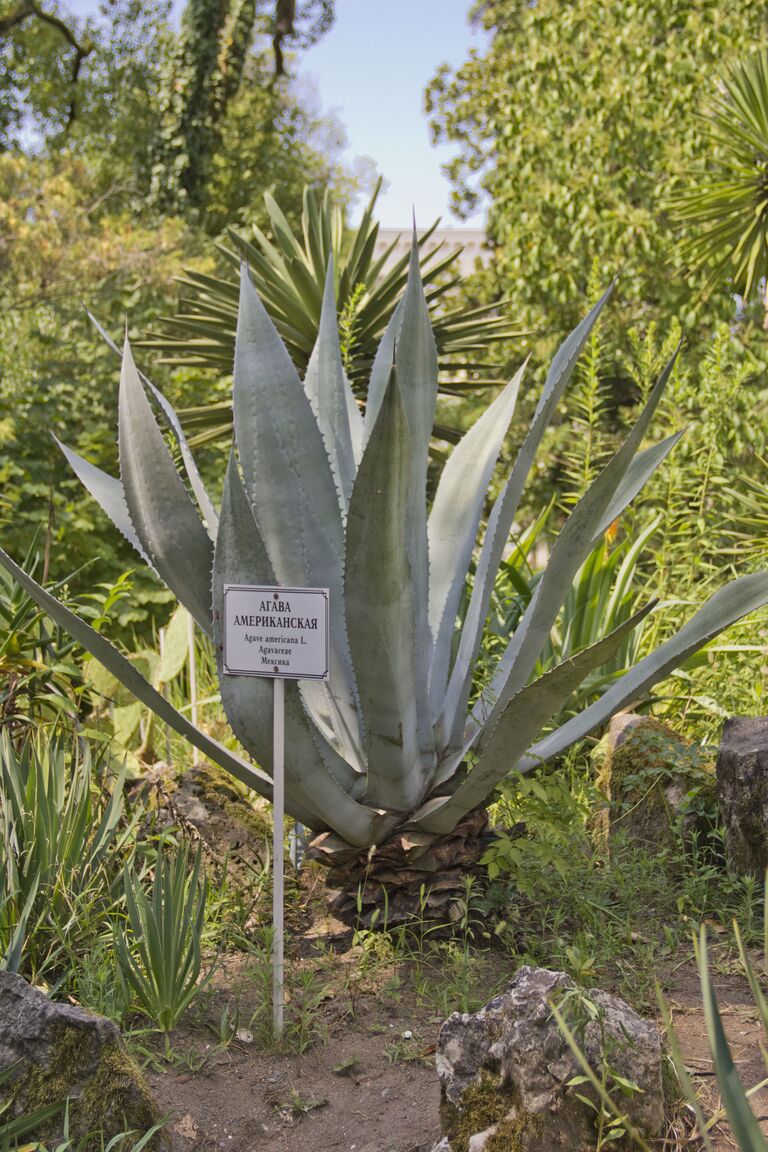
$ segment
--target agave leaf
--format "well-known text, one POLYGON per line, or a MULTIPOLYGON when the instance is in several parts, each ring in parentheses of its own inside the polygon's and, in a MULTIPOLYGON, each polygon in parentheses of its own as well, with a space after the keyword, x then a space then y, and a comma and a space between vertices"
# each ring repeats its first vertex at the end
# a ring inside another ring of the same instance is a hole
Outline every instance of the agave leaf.
POLYGON ((397 371, 393 369, 387 391, 355 481, 348 515, 345 589, 350 645, 356 670, 365 730, 369 774, 367 795, 371 802, 404 812, 414 807, 422 797, 434 764, 434 747, 428 727, 419 721, 426 718, 426 692, 418 671, 416 590, 413 572, 407 553, 409 530, 409 490, 412 474, 411 439, 397 371))
POLYGON ((333 279, 333 262, 329 261, 326 277, 322 311, 317 340, 306 371, 304 386, 324 440, 340 496, 342 515, 346 514, 356 470, 356 454, 358 461, 362 444, 363 423, 361 414, 344 373, 339 342, 333 279))
POLYGON ((595 543, 620 516, 685 434, 684 428, 641 452, 634 458, 617 488, 594 534, 595 543))
POLYGON ((561 345, 554 357, 530 428, 503 489, 494 504, 481 551, 469 606, 462 629, 459 645, 440 716, 437 723, 438 743, 454 749, 461 747, 474 667, 479 653, 485 621, 487 617, 495 578, 529 472, 533 464, 542 438, 570 379, 580 354, 613 290, 613 283, 600 300, 561 345))
POLYGON ((414 592, 417 689, 424 694, 424 703, 419 699, 417 709, 421 731, 419 743, 422 748, 435 747, 428 707, 429 668, 433 643, 428 614, 429 580, 429 561, 427 527, 427 475, 430 439, 434 417, 438 385, 437 354, 421 278, 417 240, 414 228, 407 285, 403 300, 402 321, 395 351, 396 374, 409 430, 411 469, 407 493, 402 494, 406 502, 406 553, 411 566, 414 592))
MULTIPOLYGON (((273 587, 278 584, 262 538, 243 487, 234 454, 231 452, 225 479, 222 519, 226 508, 226 527, 222 531, 221 522, 217 544, 218 563, 214 559, 214 586, 219 572, 222 583, 260 584, 273 587)), ((325 681, 304 680, 300 683, 299 690, 307 710, 323 738, 335 746, 338 742, 335 731, 343 722, 325 681)), ((351 790, 358 782, 353 767, 345 763, 341 770, 340 780, 351 790)), ((230 685, 234 703, 240 699, 237 685, 230 685)), ((264 700, 271 711, 271 693, 265 691, 264 700)), ((258 692, 258 688, 241 686, 246 694, 258 692)), ((268 717, 263 726, 263 732, 269 733, 268 717)), ((214 587, 215 596, 220 594, 214 587)))
POLYGON ((428 523, 430 577, 429 604, 430 625, 434 638, 434 647, 430 672, 430 704, 433 721, 442 707, 449 671, 451 646, 459 604, 476 539, 488 486, 514 411, 525 367, 524 363, 513 379, 464 436, 452 453, 441 475, 428 523))
MULTIPOLYGON (((224 674, 223 670, 224 584, 258 581, 270 584, 275 582, 268 556, 250 509, 234 460, 230 458, 223 497, 214 565, 214 636, 222 704, 233 731, 263 764, 272 765, 273 686, 268 678, 224 674)), ((301 821, 314 828, 325 825, 335 830, 353 844, 370 845, 374 827, 380 822, 380 814, 358 803, 352 796, 364 783, 314 728, 303 706, 296 684, 287 683, 285 694, 285 764, 286 796, 293 812, 297 804, 304 813, 301 821)))
POLYGON ((521 690, 529 678, 546 643, 574 576, 594 546, 595 535, 612 503, 612 499, 640 446, 676 361, 677 351, 663 370, 642 412, 622 445, 582 497, 566 521, 555 542, 546 568, 516 630, 498 664, 489 688, 473 709, 473 717, 478 723, 487 722, 492 730, 508 701, 521 690), (491 700, 491 710, 486 719, 487 701, 491 700))
POLYGON ((740 577, 714 593, 676 634, 639 662, 610 687, 595 703, 532 746, 518 766, 518 771, 525 772, 554 757, 607 721, 617 712, 635 700, 642 698, 645 692, 730 625, 768 602, 768 570, 740 577))
POLYGON ((134 529, 129 516, 123 486, 119 479, 113 477, 89 462, 64 444, 52 433, 53 438, 80 481, 101 507, 117 528, 151 569, 153 566, 134 529))
POLYGON ((111 643, 44 589, 0 548, 0 563, 25 590, 31 598, 126 687, 161 719, 216 763, 263 796, 272 799, 271 781, 266 774, 236 757, 224 746, 197 729, 180 713, 175 710, 163 697, 111 643))
POLYGON ((207 634, 211 633, 210 577, 213 554, 212 543, 177 471, 146 396, 126 340, 122 366, 119 397, 119 439, 121 475, 131 522, 160 576, 174 592, 207 634))
POLYGON ((509 702, 493 728, 484 737, 478 762, 442 806, 433 810, 418 823, 429 832, 446 832, 451 830, 465 814, 486 801, 502 778, 515 767, 517 758, 523 753, 528 743, 553 714, 557 712, 589 673, 611 660, 627 636, 657 605, 653 600, 621 624, 607 636, 554 668, 520 690, 509 702))
POLYGON ((366 397, 364 424, 364 444, 369 439, 389 383, 392 366, 395 360, 395 349, 402 323, 404 298, 400 299, 387 325, 374 357, 366 397))
POLYGON ((709 1043, 722 1102, 732 1131, 741 1152, 768 1152, 768 1143, 762 1133, 757 1119, 750 1106, 748 1098, 736 1068, 724 1030, 709 972, 706 938, 706 929, 700 928, 698 961, 704 1012, 709 1043))
POLYGON ((361 740, 355 683, 347 638, 343 592, 343 529, 338 495, 323 439, 300 379, 243 265, 241 272, 241 299, 235 357, 234 396, 235 434, 246 492, 278 583, 288 586, 327 587, 330 593, 330 642, 331 650, 329 690, 343 721, 335 736, 353 765, 361 762, 361 740))
MULTIPOLYGON (((149 388, 166 416, 179 448, 189 481, 211 538, 215 538, 217 527, 217 515, 206 490, 178 417, 173 407, 165 397, 144 374, 140 372, 140 377, 145 386, 149 388)), ((107 344, 117 356, 121 356, 119 348, 106 331, 91 313, 86 309, 88 317, 107 344)))

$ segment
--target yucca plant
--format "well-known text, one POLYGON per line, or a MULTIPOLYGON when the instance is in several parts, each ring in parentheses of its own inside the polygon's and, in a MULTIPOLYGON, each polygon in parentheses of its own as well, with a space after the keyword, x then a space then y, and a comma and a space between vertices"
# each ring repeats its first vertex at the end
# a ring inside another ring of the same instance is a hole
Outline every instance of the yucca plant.
MULTIPOLYGON (((691 226, 691 234, 680 245, 681 254, 688 259, 693 269, 711 265, 711 283, 724 272, 729 273, 733 289, 748 297, 768 274, 768 50, 763 48, 737 62, 718 83, 718 91, 704 120, 715 154, 706 177, 697 176, 694 184, 677 192, 670 200, 669 206, 679 222, 691 226)), ((768 297, 766 293, 763 300, 765 313, 764 322, 768 327, 768 297)))
MULTIPOLYGON (((252 242, 230 227, 228 234, 232 247, 216 245, 232 275, 213 276, 188 269, 179 280, 183 296, 178 315, 162 320, 162 332, 144 339, 143 346, 161 352, 162 362, 230 374, 233 367, 239 298, 238 270, 241 259, 247 259, 257 290, 299 372, 304 374, 318 337, 327 268, 332 262, 345 372, 356 394, 363 395, 378 344, 400 299, 407 280, 408 256, 394 259, 396 241, 377 257, 375 249, 379 226, 373 216, 381 184, 379 180, 357 227, 350 227, 327 189, 321 196, 311 186, 304 189, 301 234, 296 235, 273 196, 265 194, 270 237, 253 224, 252 242)), ((501 382, 486 361, 490 344, 525 335, 500 314, 498 305, 480 306, 470 311, 445 305, 446 298, 459 282, 457 251, 447 253, 430 240, 438 220, 419 239, 419 259, 441 367, 441 389, 451 395, 501 382)), ((231 436, 232 419, 229 399, 186 409, 180 413, 194 445, 231 436)), ((453 440, 455 432, 439 424, 435 434, 453 440)))
POLYGON ((318 340, 302 382, 243 265, 234 370, 235 446, 230 455, 219 514, 212 508, 173 408, 149 385, 171 424, 197 505, 178 472, 126 343, 119 399, 120 480, 107 476, 66 448, 71 463, 94 496, 216 643, 222 704, 233 730, 261 767, 257 769, 191 725, 111 646, 0 552, 0 560, 38 601, 141 699, 208 756, 271 798, 272 686, 264 679, 222 673, 223 589, 227 583, 319 587, 330 589, 330 679, 286 685, 286 788, 288 813, 317 833, 313 852, 334 867, 329 878, 347 894, 339 909, 350 914, 366 920, 387 885, 389 923, 405 915, 426 887, 428 911, 441 916, 481 851, 487 804, 503 775, 549 761, 640 695, 728 625, 768 601, 768 572, 746 575, 716 592, 673 637, 639 661, 582 713, 540 735, 583 679, 608 662, 654 605, 648 603, 599 640, 537 677, 535 671, 576 574, 594 547, 674 447, 680 433, 641 449, 674 362, 668 364, 624 443, 574 507, 554 543, 546 569, 484 692, 470 708, 473 678, 496 574, 540 443, 609 291, 557 351, 523 444, 492 509, 477 557, 470 602, 457 636, 457 613, 478 540, 487 491, 516 403, 523 367, 456 446, 442 472, 430 510, 427 499, 428 450, 437 393, 437 355, 414 246, 404 303, 390 321, 372 366, 364 418, 342 370, 330 267, 318 340))
POLYGON ((146 1013, 166 1035, 166 1051, 170 1052, 168 1035, 202 987, 198 983, 202 967, 201 940, 208 890, 207 878, 201 881, 201 846, 197 850, 190 870, 188 849, 184 847, 173 850, 170 845, 161 843, 155 863, 151 888, 148 893, 133 868, 124 870, 124 887, 129 931, 118 927, 115 937, 116 953, 123 977, 146 1013))
POLYGON ((71 754, 60 737, 29 736, 17 750, 6 731, 0 735, 0 945, 6 952, 0 966, 38 972, 56 956, 60 941, 100 919, 113 908, 116 898, 113 888, 124 860, 132 854, 136 818, 124 819, 122 774, 113 782, 111 792, 97 790, 94 783, 97 773, 87 743, 75 741, 71 754))

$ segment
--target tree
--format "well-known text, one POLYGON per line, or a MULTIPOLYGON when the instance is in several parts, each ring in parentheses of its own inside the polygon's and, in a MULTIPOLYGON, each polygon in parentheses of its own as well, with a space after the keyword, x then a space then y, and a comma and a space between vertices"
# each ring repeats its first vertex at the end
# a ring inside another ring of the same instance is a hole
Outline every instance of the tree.
POLYGON ((433 80, 426 97, 435 140, 457 142, 461 152, 448 166, 455 209, 464 214, 484 195, 489 196, 488 233, 495 252, 489 287, 512 297, 514 315, 539 326, 549 342, 573 325, 593 257, 597 257, 604 282, 619 271, 622 307, 617 310, 618 328, 677 315, 689 335, 710 328, 715 320, 733 314, 726 286, 706 303, 701 300, 705 274, 689 270, 677 248, 664 203, 692 163, 708 154, 707 137, 696 112, 702 90, 713 87, 727 60, 766 31, 766 7, 758 0, 723 7, 719 0, 616 0, 608 5, 591 0, 537 0, 482 0, 472 14, 492 34, 488 49, 474 52, 454 73, 445 65, 433 80))
MULTIPOLYGON (((186 0, 178 33, 170 27, 171 0, 103 0, 98 15, 79 20, 58 7, 57 0, 0 0, 0 150, 23 149, 31 133, 47 150, 66 150, 89 154, 91 177, 101 162, 104 190, 120 185, 142 211, 147 202, 165 216, 187 211, 203 218, 211 203, 210 182, 220 156, 241 165, 241 157, 231 158, 230 116, 255 115, 246 161, 252 166, 254 151, 286 147, 297 155, 294 169, 306 158, 307 124, 318 118, 312 113, 304 118, 288 79, 285 48, 305 48, 325 32, 333 20, 333 0, 308 0, 297 8, 293 0, 186 0), (257 37, 269 37, 271 50, 253 51, 257 37)), ((256 195, 269 184, 261 170, 256 195)))
POLYGON ((203 208, 206 202, 206 184, 213 156, 218 151, 227 110, 246 82, 255 78, 246 67, 259 19, 268 19, 262 29, 270 29, 275 59, 275 78, 284 75, 283 41, 297 40, 305 46, 312 43, 329 27, 333 17, 333 0, 312 0, 302 6, 302 17, 309 22, 300 28, 294 0, 273 0, 274 6, 266 15, 264 0, 187 0, 176 48, 170 58, 162 90, 163 127, 153 151, 152 196, 160 204, 175 210, 180 207, 203 208))

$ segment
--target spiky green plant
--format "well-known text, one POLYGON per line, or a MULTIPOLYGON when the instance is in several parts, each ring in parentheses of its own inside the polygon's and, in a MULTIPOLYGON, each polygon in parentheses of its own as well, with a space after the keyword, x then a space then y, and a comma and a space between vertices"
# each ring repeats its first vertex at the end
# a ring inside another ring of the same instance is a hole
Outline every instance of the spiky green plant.
POLYGON ((147 893, 135 871, 126 867, 124 871, 124 887, 130 933, 121 928, 116 929, 115 944, 118 961, 124 978, 147 1014, 166 1035, 166 1051, 170 1052, 168 1035, 202 987, 198 982, 202 967, 201 940, 208 890, 207 878, 201 881, 202 848, 198 845, 190 871, 188 848, 179 848, 172 852, 168 845, 161 843, 154 869, 151 891, 147 893))
MULTIPOLYGON (((694 268, 712 266, 712 283, 725 271, 730 275, 733 289, 748 297, 768 273, 768 50, 762 48, 735 64, 719 82, 718 91, 705 120, 715 155, 709 166, 710 175, 697 177, 694 184, 680 191, 670 199, 670 207, 679 221, 692 227, 690 233, 680 245, 680 250, 694 268)), ((764 300, 768 324, 768 300, 767 296, 764 300)))
MULTIPOLYGON (((337 309, 343 334, 342 351, 345 371, 356 394, 364 393, 376 349, 401 296, 407 280, 408 256, 394 258, 397 240, 378 256, 374 254, 379 227, 373 215, 381 184, 379 180, 358 225, 350 228, 327 190, 321 197, 311 186, 304 189, 301 234, 295 234, 274 197, 265 194, 271 237, 254 225, 252 243, 230 227, 228 234, 232 247, 216 245, 227 269, 218 277, 188 269, 180 279, 183 295, 178 315, 162 320, 163 331, 144 340, 142 345, 161 353, 163 362, 230 374, 234 360, 239 292, 237 271, 242 258, 248 261, 257 290, 299 372, 304 373, 318 337, 327 268, 333 262, 337 309)), ((497 304, 481 306, 469 311, 444 303, 459 281, 457 271, 458 251, 444 252, 440 243, 429 243, 439 220, 420 237, 419 259, 441 365, 441 388, 450 395, 501 382, 485 363, 490 344, 526 335, 500 315, 497 304)), ((194 445, 232 436, 231 400, 208 402, 180 413, 194 445)), ((442 438, 454 439, 454 430, 439 424, 434 431, 442 438)))
POLYGON ((128 345, 124 351, 119 398, 120 480, 107 476, 66 448, 72 466, 119 527, 216 642, 222 704, 234 732, 261 766, 253 767, 189 723, 114 649, 0 552, 0 560, 43 606, 138 696, 205 753, 269 799, 272 752, 272 687, 265 678, 222 675, 223 588, 227 584, 316 586, 330 589, 330 679, 286 685, 286 785, 288 813, 318 833, 314 850, 336 867, 331 877, 349 888, 354 913, 357 882, 368 880, 360 901, 380 895, 380 879, 390 885, 389 922, 398 914, 399 895, 426 885, 438 907, 462 881, 460 867, 478 858, 489 798, 503 776, 553 758, 640 695, 728 625, 768 601, 768 572, 746 575, 716 592, 673 637, 639 661, 585 710, 542 736, 541 731, 585 677, 608 662, 654 605, 647 604, 605 636, 536 677, 535 671, 575 575, 599 540, 673 448, 680 433, 641 449, 675 359, 667 365, 628 437, 571 511, 552 548, 548 564, 481 697, 468 707, 495 576, 540 442, 609 293, 595 306, 557 352, 520 451, 494 504, 477 557, 471 599, 457 636, 457 613, 481 526, 486 492, 516 403, 522 368, 454 449, 440 477, 430 510, 427 499, 428 450, 437 392, 437 355, 414 247, 404 302, 387 327, 372 367, 365 418, 360 414, 341 366, 331 268, 328 273, 319 335, 303 384, 243 265, 234 372, 234 441, 218 516, 203 486, 174 411, 137 371, 128 345), (197 505, 179 474, 149 403, 148 386, 171 424, 197 505))

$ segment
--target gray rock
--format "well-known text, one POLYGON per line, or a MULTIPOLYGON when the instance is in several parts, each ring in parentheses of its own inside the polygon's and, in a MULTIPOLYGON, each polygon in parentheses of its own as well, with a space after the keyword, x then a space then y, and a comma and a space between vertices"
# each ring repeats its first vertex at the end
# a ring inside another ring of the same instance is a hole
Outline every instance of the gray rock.
MULTIPOLYGON (((126 1051, 118 1027, 111 1021, 72 1005, 55 1003, 16 974, 0 970, 0 1071, 15 1065, 11 1080, 0 1087, 0 1101, 9 1102, 11 1115, 18 1116, 51 1104, 62 1104, 69 1097, 69 1131, 74 1144, 83 1149, 99 1149, 114 1136, 130 1128, 143 1133, 159 1120, 157 1110, 141 1071, 126 1051)), ((53 1144, 62 1138, 64 1109, 33 1135, 53 1144)), ((147 1147, 155 1151, 167 1146, 163 1134, 157 1134, 147 1147)))
POLYGON ((762 877, 768 865, 768 718, 735 717, 726 722, 716 763, 717 793, 725 834, 726 857, 729 867, 738 874, 751 874, 762 877))
POLYGON ((441 1027, 435 1061, 441 1084, 441 1116, 444 1139, 432 1152, 578 1152, 595 1148, 595 1112, 576 1093, 596 1099, 588 1083, 569 1088, 569 1081, 582 1073, 551 1012, 550 1002, 571 993, 561 1008, 591 1066, 598 1074, 605 1065, 609 1086, 613 1075, 620 1076, 638 1087, 629 1094, 614 1093, 621 1109, 645 1138, 654 1139, 663 1131, 664 1107, 661 1073, 661 1036, 655 1025, 641 1019, 624 1001, 598 989, 576 994, 574 982, 564 973, 524 966, 507 989, 475 1014, 453 1014, 441 1027))

